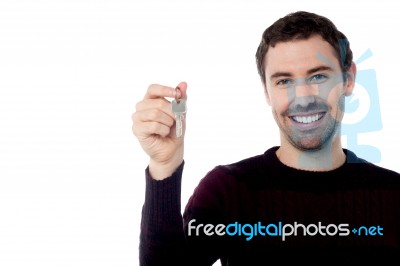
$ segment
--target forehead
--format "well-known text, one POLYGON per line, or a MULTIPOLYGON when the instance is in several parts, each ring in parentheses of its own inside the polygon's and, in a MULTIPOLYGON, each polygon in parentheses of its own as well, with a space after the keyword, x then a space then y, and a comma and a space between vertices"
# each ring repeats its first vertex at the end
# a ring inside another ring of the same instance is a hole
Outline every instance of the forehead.
POLYGON ((330 44, 319 36, 313 36, 304 40, 294 40, 286 42, 280 42, 275 45, 275 47, 269 47, 265 60, 265 72, 268 78, 269 74, 277 72, 285 72, 296 73, 304 71, 304 72, 317 66, 325 65, 330 67, 335 70, 340 71, 340 65, 334 49, 330 44))

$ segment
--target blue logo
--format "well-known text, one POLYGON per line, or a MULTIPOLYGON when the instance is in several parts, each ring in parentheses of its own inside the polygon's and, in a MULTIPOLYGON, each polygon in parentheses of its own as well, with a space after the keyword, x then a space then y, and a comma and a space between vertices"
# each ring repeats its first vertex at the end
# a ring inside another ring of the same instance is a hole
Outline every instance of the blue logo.
MULTIPOLYGON (((365 144, 360 144, 358 141, 358 134, 378 131, 382 129, 382 123, 376 74, 376 71, 372 69, 365 69, 361 70, 357 70, 356 79, 356 85, 353 95, 346 97, 345 102, 345 118, 354 118, 347 123, 342 121, 342 130, 341 134, 347 137, 347 148, 359 155, 368 161, 374 163, 379 163, 381 159, 381 154, 379 148, 365 144), (354 94, 359 96, 354 98, 354 94)), ((355 62, 357 66, 372 56, 371 50, 367 49, 361 57, 355 62)))

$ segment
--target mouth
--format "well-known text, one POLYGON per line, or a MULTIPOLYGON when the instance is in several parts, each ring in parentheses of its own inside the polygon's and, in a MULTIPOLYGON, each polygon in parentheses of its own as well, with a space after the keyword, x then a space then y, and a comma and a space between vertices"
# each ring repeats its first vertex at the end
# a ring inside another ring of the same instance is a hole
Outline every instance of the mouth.
POLYGON ((310 115, 302 115, 290 116, 290 118, 294 121, 298 123, 309 124, 319 120, 325 115, 325 112, 320 112, 322 113, 318 113, 310 115))
POLYGON ((308 127, 313 126, 317 126, 322 119, 325 116, 326 112, 319 112, 319 113, 295 115, 291 116, 289 116, 292 122, 293 121, 295 125, 302 126, 308 127))

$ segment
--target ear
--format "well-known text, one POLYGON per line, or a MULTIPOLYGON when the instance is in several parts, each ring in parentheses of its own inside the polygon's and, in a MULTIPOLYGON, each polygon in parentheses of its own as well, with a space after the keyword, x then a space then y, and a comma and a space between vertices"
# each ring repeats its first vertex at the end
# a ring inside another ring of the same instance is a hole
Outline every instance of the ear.
POLYGON ((356 73, 357 71, 356 66, 354 62, 352 62, 351 66, 349 69, 346 73, 347 81, 346 79, 345 90, 345 95, 348 96, 352 94, 355 84, 356 77, 356 73))

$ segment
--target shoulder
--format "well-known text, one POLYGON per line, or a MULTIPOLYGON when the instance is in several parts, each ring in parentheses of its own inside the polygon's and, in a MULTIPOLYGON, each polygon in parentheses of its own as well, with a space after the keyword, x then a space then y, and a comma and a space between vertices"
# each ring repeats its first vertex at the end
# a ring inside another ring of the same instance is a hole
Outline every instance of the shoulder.
POLYGON ((240 179, 245 176, 247 180, 248 179, 252 179, 252 177, 257 177, 265 173, 267 169, 270 171, 274 169, 278 165, 276 155, 275 153, 278 147, 273 147, 268 149, 265 153, 250 157, 231 164, 221 165, 218 167, 230 175, 240 179))
POLYGON ((400 174, 392 170, 379 166, 359 157, 353 152, 345 149, 344 151, 345 151, 347 159, 347 164, 355 167, 359 169, 364 169, 368 171, 371 171, 375 173, 382 173, 390 175, 399 176, 400 176, 400 174))
POLYGON ((227 182, 231 183, 244 175, 248 177, 253 175, 261 171, 261 169, 265 168, 265 160, 264 155, 257 155, 229 164, 223 165, 219 165, 215 167, 210 171, 206 175, 200 182, 200 185, 216 185, 218 186, 223 185, 225 186, 227 182))
POLYGON ((219 165, 207 173, 205 177, 201 180, 197 189, 196 190, 207 188, 209 191, 214 189, 219 191, 224 190, 235 190, 235 187, 242 186, 244 182, 249 185, 258 183, 260 178, 265 180, 266 172, 270 173, 274 170, 276 163, 274 158, 277 147, 274 147, 267 150, 265 153, 246 158, 230 164, 219 165))
POLYGON ((236 199, 238 195, 248 195, 253 183, 251 177, 258 177, 257 172, 259 172, 262 167, 264 159, 264 155, 262 154, 251 157, 229 164, 216 166, 205 175, 200 181, 189 200, 185 210, 185 217, 186 219, 195 212, 197 213, 207 210, 207 213, 217 216, 226 209, 229 209, 230 203, 236 199))
POLYGON ((392 184, 400 188, 400 174, 397 172, 390 169, 379 166, 357 156, 352 152, 346 149, 347 161, 347 167, 354 175, 358 176, 381 183, 383 182, 392 184))
POLYGON ((263 154, 261 154, 246 158, 239 161, 228 164, 216 166, 206 174, 204 178, 202 178, 199 184, 199 187, 206 186, 208 187, 213 186, 226 186, 226 183, 231 183, 240 180, 245 177, 248 181, 253 176, 257 176, 262 173, 267 169, 269 164, 272 164, 272 160, 269 159, 270 153, 274 153, 275 147, 269 149, 263 154))

